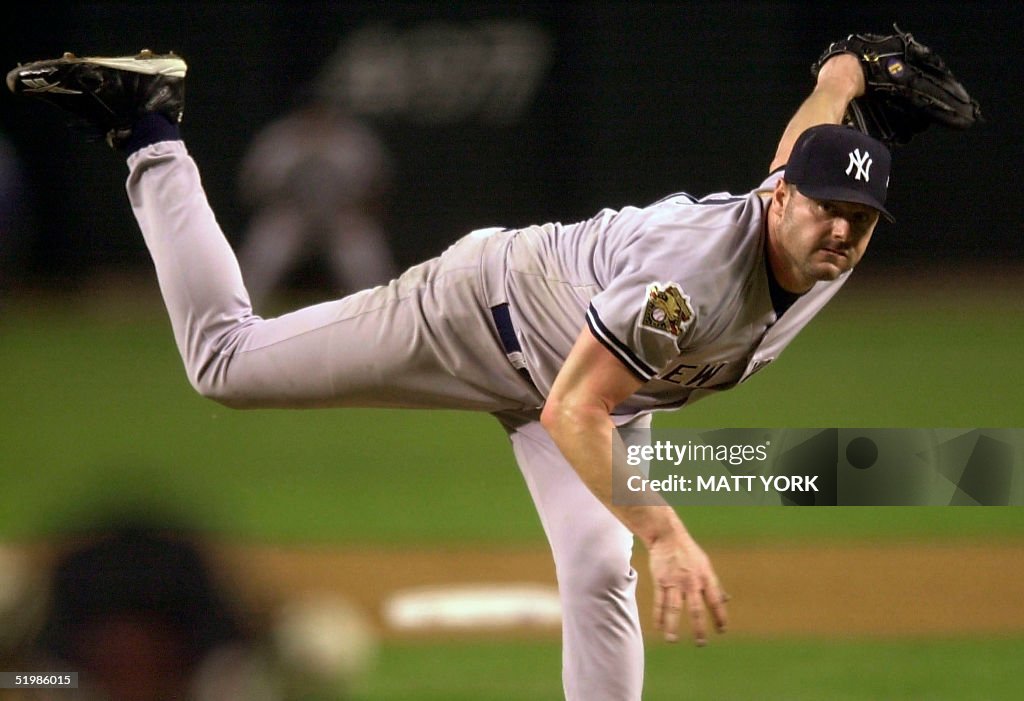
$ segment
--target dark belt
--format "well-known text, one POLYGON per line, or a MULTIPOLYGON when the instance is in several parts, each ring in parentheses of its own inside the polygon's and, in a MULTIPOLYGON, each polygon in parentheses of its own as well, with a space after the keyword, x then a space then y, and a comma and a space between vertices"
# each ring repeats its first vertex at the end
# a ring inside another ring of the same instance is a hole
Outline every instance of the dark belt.
POLYGON ((525 359, 512 322, 508 304, 504 303, 491 307, 491 312, 501 343, 510 362, 517 371, 532 385, 534 384, 526 365, 525 359))

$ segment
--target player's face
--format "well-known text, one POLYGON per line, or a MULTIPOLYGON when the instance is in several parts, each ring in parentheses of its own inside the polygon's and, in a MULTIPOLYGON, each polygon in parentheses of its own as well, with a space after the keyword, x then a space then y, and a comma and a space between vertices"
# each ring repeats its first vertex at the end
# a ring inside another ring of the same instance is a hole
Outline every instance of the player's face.
POLYGON ((805 196, 793 187, 784 186, 784 192, 776 194, 780 215, 773 242, 775 271, 784 287, 798 293, 809 289, 815 282, 833 280, 854 267, 863 256, 879 218, 879 212, 868 205, 830 200, 818 200, 805 196))

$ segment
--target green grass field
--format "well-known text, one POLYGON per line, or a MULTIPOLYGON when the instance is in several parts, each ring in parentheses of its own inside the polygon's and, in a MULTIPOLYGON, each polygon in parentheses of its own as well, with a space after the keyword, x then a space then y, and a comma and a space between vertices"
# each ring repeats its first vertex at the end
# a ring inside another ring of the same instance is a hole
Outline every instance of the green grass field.
MULTIPOLYGON (((237 537, 265 540, 340 542, 534 541, 542 536, 504 435, 491 417, 471 413, 373 410, 234 411, 197 396, 189 387, 152 283, 129 295, 135 303, 100 301, 94 296, 10 304, 0 323, 0 424, 3 428, 0 537, 29 539, 110 502, 162 503, 205 528, 237 537)), ((1024 303, 1007 288, 978 287, 950 295, 948 285, 932 286, 930 295, 896 290, 889 294, 851 284, 774 365, 738 390, 710 398, 687 410, 658 416, 656 426, 747 427, 1018 427, 1024 425, 1024 385, 1020 361, 1024 340, 1024 303)), ((945 537, 995 534, 1024 535, 1024 520, 1016 509, 874 508, 760 510, 735 507, 690 509, 687 521, 706 539, 765 539, 819 537, 945 537)))
MULTIPOLYGON (((543 543, 540 527, 500 429, 488 416, 449 412, 337 411, 230 411, 194 394, 186 381, 161 308, 146 286, 132 303, 112 303, 96 298, 10 300, 0 321, 0 446, 0 539, 16 541, 42 539, 109 506, 165 510, 208 532, 248 541, 354 544, 543 543)), ((1024 303, 1013 288, 983 286, 977 288, 874 289, 851 285, 775 364, 743 388, 658 420, 657 426, 844 427, 1018 427, 1024 425, 1024 387, 1020 362, 1024 339, 1024 303)), ((646 699, 1018 699, 1022 686, 1014 670, 1024 652, 1023 635, 1003 640, 758 640, 731 638, 705 649, 651 646, 646 699)), ((1024 512, 1018 508, 704 508, 690 509, 684 518, 703 542, 750 543, 809 540, 1021 539, 1024 535, 1024 512)), ((559 698, 557 642, 545 641, 387 644, 364 700, 530 700, 559 698)))
MULTIPOLYGON (((677 701, 681 699, 705 699, 719 701, 879 701, 891 699, 930 701, 987 701, 1020 698, 1021 682, 1016 670, 1024 650, 1024 640, 914 640, 896 641, 723 641, 702 649, 661 644, 649 646, 644 701, 677 701)), ((393 645, 384 650, 373 683, 358 697, 360 701, 528 701, 560 698, 558 643, 495 643, 465 642, 442 645, 414 644, 393 645), (451 682, 452 670, 458 670, 458 684, 451 682)))

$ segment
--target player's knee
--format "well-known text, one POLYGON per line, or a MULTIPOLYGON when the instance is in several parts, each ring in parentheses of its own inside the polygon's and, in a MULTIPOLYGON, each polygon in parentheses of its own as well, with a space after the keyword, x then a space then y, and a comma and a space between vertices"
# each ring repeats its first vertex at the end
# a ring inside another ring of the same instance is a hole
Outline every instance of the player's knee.
POLYGON ((240 387, 226 381, 222 378, 218 378, 211 373, 196 373, 188 372, 190 383, 195 391, 203 397, 228 408, 237 409, 249 408, 253 406, 253 402, 240 387))
POLYGON ((559 587, 563 595, 561 599, 585 606, 587 602, 597 599, 606 601, 611 594, 617 600, 634 589, 636 574, 631 565, 629 552, 617 549, 609 549, 604 551, 581 548, 577 555, 557 565, 559 587))
POLYGON ((205 399, 208 399, 229 408, 236 408, 235 399, 231 394, 227 393, 219 386, 193 380, 192 385, 194 390, 205 399))

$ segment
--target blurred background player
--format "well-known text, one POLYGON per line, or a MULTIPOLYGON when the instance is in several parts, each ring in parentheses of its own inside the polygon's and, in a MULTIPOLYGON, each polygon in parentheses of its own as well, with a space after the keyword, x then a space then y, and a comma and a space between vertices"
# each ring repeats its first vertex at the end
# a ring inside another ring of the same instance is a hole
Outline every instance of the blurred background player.
POLYGON ((238 257, 254 307, 260 308, 289 281, 289 276, 312 264, 329 275, 337 293, 353 292, 387 282, 397 273, 383 223, 384 201, 391 180, 391 163, 384 144, 367 124, 357 119, 328 98, 315 93, 258 133, 244 156, 238 182, 239 197, 250 213, 249 225, 238 257))

